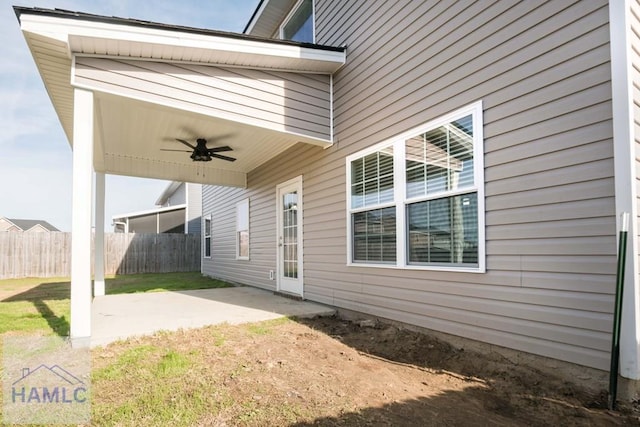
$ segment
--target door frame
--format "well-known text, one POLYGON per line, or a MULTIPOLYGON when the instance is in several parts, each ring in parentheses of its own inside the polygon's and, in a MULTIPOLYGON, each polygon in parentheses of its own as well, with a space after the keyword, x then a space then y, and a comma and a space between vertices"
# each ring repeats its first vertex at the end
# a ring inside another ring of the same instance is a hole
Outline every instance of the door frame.
POLYGON ((278 292, 283 292, 292 293, 291 291, 282 291, 283 251, 280 242, 282 227, 282 212, 280 200, 282 190, 295 186, 298 196, 297 223, 297 233, 298 243, 297 260, 298 284, 300 289, 299 293, 293 291, 293 294, 303 297, 304 293, 303 249, 303 195, 302 191, 303 187, 303 183, 302 174, 296 177, 281 183, 276 186, 276 258, 276 287, 278 292))

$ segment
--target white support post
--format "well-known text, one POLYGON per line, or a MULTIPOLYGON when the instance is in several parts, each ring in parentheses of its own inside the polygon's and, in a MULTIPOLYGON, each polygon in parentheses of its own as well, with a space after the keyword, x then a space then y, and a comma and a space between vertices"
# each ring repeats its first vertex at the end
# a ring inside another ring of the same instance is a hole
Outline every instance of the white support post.
POLYGON ((185 206, 184 225, 184 234, 188 234, 189 232, 189 217, 190 213, 189 208, 190 204, 189 202, 190 198, 189 189, 189 183, 186 182, 182 185, 184 185, 185 191, 185 202, 186 208, 185 206))
POLYGON ((105 173, 96 172, 95 203, 95 235, 94 239, 95 253, 94 280, 94 296, 105 296, 105 275, 104 252, 104 228, 105 206, 105 173))
POLYGON ((640 380, 640 302, 637 224, 638 220, 636 162, 634 130, 633 93, 631 55, 631 28, 629 19, 630 5, 629 0, 609 1, 612 91, 613 135, 616 219, 625 211, 631 214, 627 244, 627 257, 622 307, 619 372, 622 377, 634 380, 640 380))
POLYGON ((93 156, 93 125, 94 109, 92 92, 76 88, 74 94, 73 162, 72 199, 72 248, 71 283, 70 337, 74 346, 88 346, 90 342, 91 328, 91 306, 92 302, 91 271, 92 212, 93 156))

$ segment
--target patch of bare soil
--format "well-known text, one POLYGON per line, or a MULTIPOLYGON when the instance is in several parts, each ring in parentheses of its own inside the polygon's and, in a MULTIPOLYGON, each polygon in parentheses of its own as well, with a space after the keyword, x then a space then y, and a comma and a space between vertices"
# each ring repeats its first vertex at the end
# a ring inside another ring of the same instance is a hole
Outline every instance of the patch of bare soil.
MULTIPOLYGON (((300 425, 357 425, 374 424, 403 425, 510 425, 545 426, 554 425, 571 426, 640 425, 640 413, 633 405, 621 406, 617 412, 607 411, 607 392, 594 395, 562 379, 550 377, 529 366, 517 365, 497 354, 487 355, 461 350, 428 335, 385 324, 374 324, 368 327, 334 318, 300 320, 314 330, 321 331, 346 347, 346 361, 339 365, 345 388, 359 409, 349 414, 300 425)), ((333 360, 340 357, 331 354, 333 360)))
MULTIPOLYGON (((114 345, 98 351, 96 359, 98 369, 137 345, 158 346, 198 356, 189 372, 181 374, 182 381, 206 387, 211 396, 198 395, 207 406, 197 417, 197 425, 316 426, 601 426, 640 425, 639 412, 632 406, 625 406, 615 412, 606 410, 606 395, 593 395, 566 381, 544 375, 530 367, 513 364, 500 356, 482 355, 458 349, 427 335, 384 324, 361 325, 332 317, 245 326, 219 326, 156 336, 114 345)), ((117 397, 100 396, 101 385, 96 383, 95 396, 105 404, 118 405, 117 397)))

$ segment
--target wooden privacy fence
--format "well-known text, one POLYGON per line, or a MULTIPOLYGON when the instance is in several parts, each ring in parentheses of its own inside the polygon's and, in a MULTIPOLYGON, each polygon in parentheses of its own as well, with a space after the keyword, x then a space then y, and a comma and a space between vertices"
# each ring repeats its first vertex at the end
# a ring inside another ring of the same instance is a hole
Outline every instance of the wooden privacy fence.
MULTIPOLYGON (((201 240, 200 235, 186 234, 143 234, 105 233, 105 274, 116 274, 155 273, 186 271, 200 271, 201 240)), ((42 233, 0 232, 0 279, 30 277, 69 277, 71 273, 71 233, 58 232, 42 233)))

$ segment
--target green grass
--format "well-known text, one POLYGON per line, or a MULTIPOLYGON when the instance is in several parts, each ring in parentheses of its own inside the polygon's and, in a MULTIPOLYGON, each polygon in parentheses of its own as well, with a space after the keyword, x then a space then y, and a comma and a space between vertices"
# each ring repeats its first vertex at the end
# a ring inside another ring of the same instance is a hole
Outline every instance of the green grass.
MULTIPOLYGON (((70 282, 68 278, 27 278, 0 280, 0 334, 13 334, 56 335, 67 336, 69 332, 70 306, 70 282)), ((173 291, 197 289, 229 287, 227 283, 206 277, 197 272, 180 273, 140 274, 110 277, 106 278, 106 294, 173 291)))
POLYGON ((56 334, 62 336, 68 335, 69 331, 69 327, 70 309, 68 300, 60 301, 17 302, 3 303, 0 304, 0 334, 18 332, 39 335, 43 335, 56 334))
POLYGON ((62 278, 28 278, 24 279, 0 280, 0 334, 11 333, 24 333, 40 335, 47 335, 54 334, 65 336, 69 334, 69 319, 70 315, 69 298, 69 282, 62 278))
POLYGON ((189 367, 190 362, 188 357, 173 350, 170 350, 162 356, 156 367, 156 378, 163 378, 182 375, 189 367))
POLYGON ((139 375, 139 372, 133 372, 136 365, 140 364, 144 364, 148 357, 159 350, 157 347, 149 345, 143 345, 129 349, 121 355, 112 363, 106 367, 92 372, 92 380, 97 380, 118 381, 130 375, 139 375))
POLYGON ((106 294, 112 294, 172 291, 202 289, 227 287, 231 286, 227 283, 201 275, 198 271, 192 273, 155 273, 131 275, 118 276, 106 279, 106 294))
MULTIPOLYGON (((207 409, 211 410, 212 398, 219 397, 219 393, 212 392, 210 388, 211 384, 204 384, 199 377, 203 363, 201 354, 164 347, 160 341, 159 345, 139 345, 125 349, 115 360, 92 372, 92 393, 102 398, 92 401, 92 417, 101 425, 136 425, 140 424, 157 426, 170 425, 193 425, 207 409)), ((222 401, 233 401, 226 395, 222 401)), ((161 333, 155 337, 162 338, 161 333)))
POLYGON ((278 318, 261 322, 247 325, 247 329, 251 334, 258 335, 268 335, 274 332, 276 328, 280 325, 287 323, 291 321, 291 319, 287 317, 278 318))

